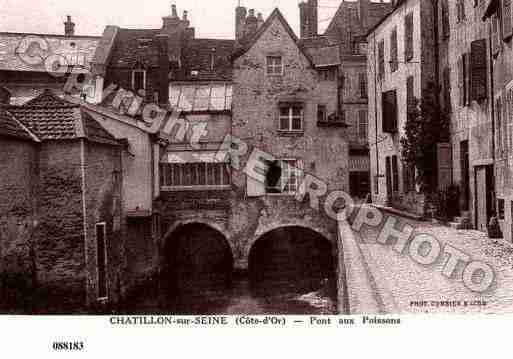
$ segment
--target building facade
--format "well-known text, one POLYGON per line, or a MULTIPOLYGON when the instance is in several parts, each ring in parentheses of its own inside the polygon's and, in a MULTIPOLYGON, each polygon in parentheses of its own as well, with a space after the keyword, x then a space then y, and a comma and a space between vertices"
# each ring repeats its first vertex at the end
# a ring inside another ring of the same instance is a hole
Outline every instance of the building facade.
POLYGON ((492 77, 490 99, 493 94, 492 110, 491 116, 494 123, 491 139, 493 143, 495 158, 494 165, 494 183, 496 194, 496 214, 501 226, 504 239, 509 242, 513 241, 512 214, 512 164, 513 147, 512 143, 513 137, 512 127, 513 107, 513 74, 512 51, 512 36, 513 32, 512 23, 511 3, 507 1, 489 1, 480 5, 485 9, 480 13, 488 31, 489 37, 491 68, 492 77))
POLYGON ((2 161, 3 173, 9 173, 8 181, 2 181, 2 203, 10 203, 2 209, 2 242, 5 247, 2 253, 4 294, 16 289, 26 288, 33 306, 24 309, 49 313, 57 312, 68 313, 90 305, 94 307, 100 302, 116 302, 120 297, 121 274, 124 267, 124 249, 121 232, 121 144, 95 120, 81 110, 80 106, 63 100, 48 90, 21 106, 5 106, 1 109, 11 123, 18 127, 17 136, 13 136, 14 131, 2 131, 2 161), (10 278, 17 278, 18 288, 11 288, 10 278), (5 169, 13 163, 18 163, 13 171, 5 169), (12 264, 16 262, 24 264, 16 269, 12 264))
POLYGON ((401 159, 401 139, 405 134, 405 123, 415 107, 416 99, 421 99, 424 91, 432 90, 431 85, 437 81, 436 31, 433 25, 435 9, 430 1, 410 1, 398 2, 391 13, 379 22, 371 31, 367 37, 368 54, 367 58, 369 103, 369 139, 371 158, 372 196, 374 204, 393 205, 410 209, 416 212, 423 213, 424 204, 414 185, 414 170, 404 165, 401 159))

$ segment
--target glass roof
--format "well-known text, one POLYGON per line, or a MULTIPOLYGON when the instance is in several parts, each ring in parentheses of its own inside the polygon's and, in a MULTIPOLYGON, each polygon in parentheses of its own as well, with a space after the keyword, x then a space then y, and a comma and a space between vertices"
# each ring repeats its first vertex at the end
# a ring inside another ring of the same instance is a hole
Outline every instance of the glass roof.
POLYGON ((170 85, 170 102, 171 106, 178 108, 185 112, 202 111, 222 111, 231 110, 232 102, 232 85, 226 84, 214 84, 210 85, 170 85))

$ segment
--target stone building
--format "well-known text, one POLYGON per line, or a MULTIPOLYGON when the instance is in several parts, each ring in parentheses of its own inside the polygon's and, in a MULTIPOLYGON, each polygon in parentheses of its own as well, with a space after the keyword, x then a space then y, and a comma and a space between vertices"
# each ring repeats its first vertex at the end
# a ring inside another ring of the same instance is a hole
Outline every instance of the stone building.
POLYGON ((441 90, 441 99, 451 118, 452 176, 449 180, 460 188, 460 203, 461 217, 458 226, 469 225, 477 229, 485 231, 495 208, 494 187, 494 162, 492 110, 493 106, 489 90, 490 78, 489 43, 489 26, 482 21, 486 1, 459 0, 455 1, 440 0, 438 4, 439 52, 439 82, 441 90))
MULTIPOLYGON (((301 43, 310 51, 318 52, 318 47, 337 47, 339 52, 336 63, 341 63, 337 68, 324 72, 323 76, 330 78, 337 78, 339 82, 339 99, 340 114, 349 127, 347 132, 350 144, 350 194, 355 197, 364 197, 370 193, 370 165, 368 132, 367 73, 367 62, 366 58, 367 44, 365 36, 369 30, 390 11, 392 7, 390 2, 375 2, 367 0, 360 0, 356 1, 342 1, 340 5, 323 34, 318 34, 318 5, 317 1, 300 2, 300 15, 301 43)), ((333 56, 327 56, 326 59, 333 59, 333 56)))
MULTIPOLYGON (((0 103, 20 105, 37 96, 46 89, 50 89, 59 94, 64 94, 65 83, 72 72, 75 76, 84 76, 90 72, 90 64, 95 53, 100 37, 75 35, 74 30, 74 25, 69 17, 65 24, 65 33, 60 35, 25 33, 12 33, 4 32, 0 33, 0 103)), ((87 94, 73 91, 74 96, 79 97, 87 94)))
POLYGON ((488 138, 493 141, 494 159, 494 180, 491 185, 495 185, 496 197, 496 213, 499 220, 504 238, 509 242, 513 241, 513 184, 512 179, 513 149, 513 71, 512 36, 513 32, 511 6, 511 1, 481 1, 479 16, 484 18, 485 27, 488 31, 491 51, 491 72, 493 76, 490 82, 490 99, 493 95, 493 102, 489 100, 492 109, 491 116, 494 126, 492 126, 493 132, 488 132, 488 138))
POLYGON ((407 0, 397 2, 391 12, 374 26, 367 36, 368 57, 367 55, 369 106, 369 138, 371 158, 372 196, 374 203, 404 207, 423 214, 424 206, 422 198, 415 189, 414 180, 414 169, 405 167, 401 159, 401 145, 400 140, 405 134, 405 125, 409 114, 415 106, 415 99, 420 99, 424 91, 428 90, 432 84, 437 84, 436 28, 434 24, 435 10, 431 1, 407 0))
POLYGON ((121 144, 95 120, 83 111, 79 105, 63 100, 48 90, 21 106, 2 106, 1 133, 2 204, 0 216, 1 226, 2 266, 4 293, 23 288, 29 283, 31 288, 24 294, 29 296, 35 306, 24 310, 68 313, 89 305, 94 306, 100 302, 117 301, 120 295, 121 271, 124 267, 124 251, 121 234, 121 144), (17 288, 13 288, 9 279, 18 277, 17 288))

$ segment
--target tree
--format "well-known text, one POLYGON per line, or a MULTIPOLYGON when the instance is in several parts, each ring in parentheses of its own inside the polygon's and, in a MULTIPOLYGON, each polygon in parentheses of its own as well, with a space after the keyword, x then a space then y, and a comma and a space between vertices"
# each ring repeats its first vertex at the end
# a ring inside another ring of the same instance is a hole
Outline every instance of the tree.
POLYGON ((439 92, 435 84, 430 83, 423 93, 422 99, 416 99, 414 106, 408 110, 408 116, 405 128, 405 137, 401 138, 402 150, 402 158, 405 163, 417 169, 416 183, 420 185, 421 192, 430 192, 434 190, 436 186, 436 170, 437 166, 436 159, 436 155, 437 143, 449 142, 450 132, 450 125, 449 116, 446 110, 441 108, 439 97, 439 92))

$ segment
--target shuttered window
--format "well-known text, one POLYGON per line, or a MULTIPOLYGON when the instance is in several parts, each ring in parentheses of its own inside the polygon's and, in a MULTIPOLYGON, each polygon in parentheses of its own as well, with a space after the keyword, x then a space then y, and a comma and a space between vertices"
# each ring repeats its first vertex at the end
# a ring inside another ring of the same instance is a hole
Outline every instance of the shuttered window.
POLYGON ((384 76, 385 70, 384 49, 384 40, 381 40, 378 45, 378 75, 381 79, 384 76))
POLYGON ((378 45, 378 64, 379 68, 378 69, 378 74, 380 78, 384 76, 385 70, 384 50, 384 40, 381 40, 378 45))
POLYGON ((360 91, 360 95, 362 99, 367 99, 368 97, 367 82, 367 78, 365 73, 360 73, 359 75, 360 91))
POLYGON ((368 126, 367 111, 365 110, 360 110, 359 113, 359 123, 358 125, 359 131, 358 135, 360 140, 367 140, 368 136, 368 126))
POLYGON ((512 36, 513 34, 512 21, 512 8, 511 0, 502 0, 502 28, 503 38, 505 41, 509 40, 512 36))
POLYGON ((413 36, 414 26, 413 17, 413 13, 409 13, 405 18, 405 62, 409 61, 413 58, 414 54, 413 45, 413 36))
POLYGON ((410 75, 407 79, 406 85, 407 105, 407 111, 409 114, 413 114, 415 112, 416 102, 414 94, 414 77, 410 75))
POLYGON ((459 99, 459 105, 463 107, 468 105, 470 101, 469 98, 469 81, 470 83, 469 74, 469 58, 468 54, 463 54, 458 61, 458 77, 459 99))
POLYGON ((396 90, 391 91, 385 92, 382 95, 382 128, 384 133, 397 133, 397 103, 396 90))
POLYGON ((392 168, 393 186, 393 190, 394 192, 398 192, 399 190, 399 178, 398 159, 396 155, 392 156, 392 168))
POLYGON ((471 76, 470 80, 470 101, 480 101, 487 98, 487 48, 485 39, 482 39, 471 42, 470 71, 471 76))
POLYGON ((499 53, 500 49, 500 34, 499 30, 500 26, 499 21, 500 23, 500 19, 497 13, 495 13, 492 17, 491 21, 492 25, 492 33, 491 37, 492 43, 492 49, 493 55, 497 55, 499 53))
POLYGON ((449 38, 450 34, 450 30, 449 9, 448 0, 442 0, 441 8, 442 12, 442 30, 443 38, 445 39, 449 38))
POLYGON ((460 22, 464 21, 466 19, 465 10, 465 4, 464 0, 457 0, 456 6, 457 14, 457 21, 460 22))
POLYGON ((450 77, 450 71, 449 67, 445 67, 443 70, 443 95, 445 110, 450 112, 451 108, 451 98, 450 77))
POLYGON ((393 72, 397 71, 398 67, 398 59, 397 38, 397 30, 398 29, 394 28, 391 33, 390 38, 390 66, 391 72, 393 72))

